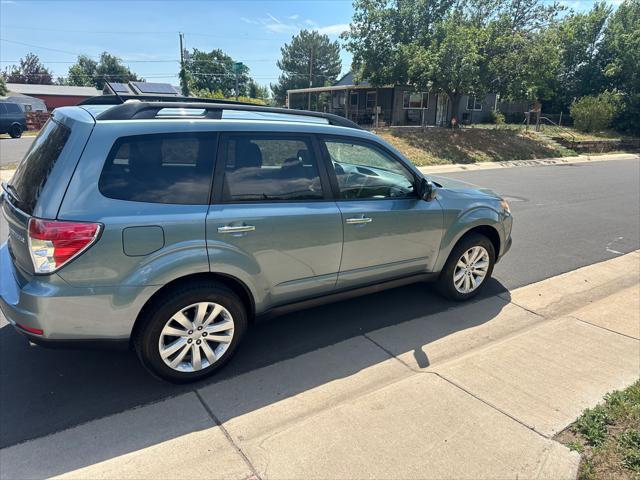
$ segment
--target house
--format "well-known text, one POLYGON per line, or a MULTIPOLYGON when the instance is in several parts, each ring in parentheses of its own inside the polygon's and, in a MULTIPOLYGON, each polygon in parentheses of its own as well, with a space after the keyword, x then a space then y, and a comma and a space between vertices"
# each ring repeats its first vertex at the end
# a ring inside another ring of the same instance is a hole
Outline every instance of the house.
POLYGON ((363 126, 395 126, 448 125, 450 120, 454 116, 463 124, 490 122, 492 111, 498 108, 498 95, 494 93, 481 97, 463 94, 458 105, 452 107, 447 95, 430 92, 420 92, 408 85, 394 85, 374 87, 366 81, 356 82, 350 71, 332 86, 287 90, 287 108, 296 108, 333 113, 348 118, 363 126))
POLYGON ((25 95, 42 100, 46 105, 47 110, 51 111, 56 108, 64 106, 71 106, 76 105, 86 99, 100 94, 101 92, 93 87, 64 86, 60 85, 23 84, 11 83, 7 83, 6 85, 9 92, 8 96, 21 95, 25 95))

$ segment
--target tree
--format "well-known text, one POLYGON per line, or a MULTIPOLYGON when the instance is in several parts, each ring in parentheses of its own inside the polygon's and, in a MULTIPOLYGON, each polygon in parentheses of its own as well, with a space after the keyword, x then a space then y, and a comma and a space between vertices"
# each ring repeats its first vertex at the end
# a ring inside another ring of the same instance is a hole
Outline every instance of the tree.
MULTIPOLYGON (((235 89, 236 77, 234 66, 237 62, 231 57, 219 49, 208 52, 201 51, 193 48, 193 52, 185 63, 185 67, 186 73, 190 79, 190 90, 208 90, 212 92, 220 91, 226 98, 236 94, 235 89)), ((242 64, 238 75, 238 80, 239 94, 243 96, 248 93, 248 87, 250 79, 249 74, 249 69, 246 65, 242 64)))
POLYGON ((266 100, 269 98, 269 94, 268 87, 260 85, 251 78, 248 85, 248 94, 247 92, 248 97, 258 99, 266 100))
POLYGON ((19 60, 19 65, 14 65, 5 69, 3 76, 8 83, 37 84, 47 84, 49 85, 53 83, 52 72, 41 63, 38 56, 32 53, 28 53, 24 58, 19 60))
POLYGON ((96 73, 98 62, 85 55, 78 56, 78 58, 76 63, 69 68, 68 75, 65 80, 65 85, 86 86, 96 86, 96 73))
POLYGON ((604 83, 606 88, 620 92, 622 97, 622 108, 615 121, 615 128, 640 133, 640 0, 625 0, 611 16, 606 26, 599 51, 600 63, 604 76, 604 83))
POLYGON ((293 36, 290 43, 284 45, 281 49, 282 58, 276 62, 278 67, 282 72, 277 83, 271 85, 271 89, 278 104, 283 105, 285 102, 287 90, 315 86, 321 86, 334 83, 341 71, 340 48, 338 41, 332 42, 327 35, 321 34, 316 31, 301 30, 297 35, 293 36))
POLYGON ((68 85, 83 86, 94 86, 100 90, 104 88, 105 80, 110 82, 123 83, 131 81, 140 81, 141 79, 127 67, 123 65, 121 60, 117 57, 107 52, 103 52, 100 57, 98 62, 85 55, 80 55, 75 64, 69 68, 68 75, 64 80, 64 84, 68 85))
POLYGON ((1 75, 0 78, 0 96, 5 96, 8 94, 8 90, 4 79, 1 75))
POLYGON ((595 4, 589 12, 583 13, 573 13, 565 17, 558 25, 556 29, 556 44, 559 50, 560 64, 558 75, 558 82, 552 100, 551 108, 557 111, 567 109, 576 98, 602 91, 604 83, 602 71, 599 64, 600 60, 600 48, 604 35, 604 28, 612 10, 606 3, 600 2, 595 4))
POLYGON ((463 94, 468 93, 484 94, 480 73, 480 45, 479 38, 483 33, 465 19, 460 11, 454 11, 437 24, 429 42, 425 45, 414 43, 404 47, 403 53, 408 60, 408 75, 419 90, 434 90, 445 93, 448 97, 452 105, 457 106, 463 94))
POLYGON ((360 79, 365 78, 375 85, 396 84, 409 84, 446 93, 454 104, 463 93, 481 94, 491 91, 508 97, 533 98, 549 95, 550 84, 554 80, 557 60, 546 32, 553 25, 562 7, 555 3, 548 4, 542 0, 474 0, 463 2, 443 0, 357 0, 350 30, 344 37, 347 48, 353 55, 353 68, 360 79))

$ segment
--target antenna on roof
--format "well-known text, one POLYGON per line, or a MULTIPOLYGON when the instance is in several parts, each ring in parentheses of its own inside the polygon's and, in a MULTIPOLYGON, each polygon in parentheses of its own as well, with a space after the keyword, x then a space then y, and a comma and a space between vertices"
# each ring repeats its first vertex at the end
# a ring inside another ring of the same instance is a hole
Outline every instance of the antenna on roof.
POLYGON ((120 96, 114 87, 110 84, 105 75, 104 82, 105 80, 106 85, 110 88, 113 93, 121 103, 125 103, 124 99, 120 96))

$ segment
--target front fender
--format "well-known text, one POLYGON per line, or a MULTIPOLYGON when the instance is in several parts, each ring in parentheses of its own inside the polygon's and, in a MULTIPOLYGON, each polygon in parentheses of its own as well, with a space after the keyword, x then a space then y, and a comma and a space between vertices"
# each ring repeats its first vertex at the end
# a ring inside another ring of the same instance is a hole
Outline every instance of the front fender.
MULTIPOLYGON (((487 226, 492 227, 497 231, 502 243, 504 240, 504 230, 501 220, 501 213, 491 207, 485 206, 477 206, 467 210, 459 212, 443 209, 444 216, 445 228, 441 243, 439 254, 433 271, 439 272, 444 266, 452 250, 459 240, 468 232, 474 228, 480 226, 487 226)), ((496 251, 496 256, 500 253, 496 251)))

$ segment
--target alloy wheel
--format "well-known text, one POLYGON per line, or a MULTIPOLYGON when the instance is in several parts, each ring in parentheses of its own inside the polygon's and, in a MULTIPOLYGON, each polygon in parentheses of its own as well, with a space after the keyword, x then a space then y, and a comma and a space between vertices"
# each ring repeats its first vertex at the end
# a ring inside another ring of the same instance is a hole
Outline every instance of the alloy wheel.
POLYGON ((195 372, 205 369, 217 362, 227 351, 234 337, 234 322, 231 314, 226 308, 219 304, 211 302, 200 302, 188 306, 177 312, 167 321, 160 334, 159 341, 159 353, 165 364, 176 371, 185 372, 195 372))
POLYGON ((455 288, 459 293, 466 294, 473 292, 482 284, 487 274, 490 264, 490 259, 488 251, 483 246, 474 246, 466 251, 459 259, 454 270, 453 280, 455 288))

